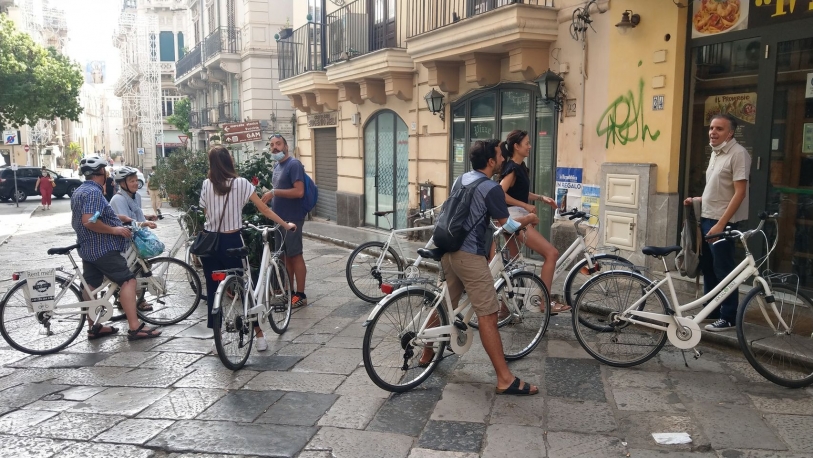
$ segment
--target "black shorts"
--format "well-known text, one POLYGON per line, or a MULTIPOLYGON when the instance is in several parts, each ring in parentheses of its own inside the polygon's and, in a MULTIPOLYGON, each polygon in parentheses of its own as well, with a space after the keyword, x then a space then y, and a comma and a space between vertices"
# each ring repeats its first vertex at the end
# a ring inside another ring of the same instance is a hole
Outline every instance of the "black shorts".
POLYGON ((103 282, 104 277, 120 286, 124 283, 136 277, 128 267, 126 260, 122 252, 115 251, 111 251, 94 261, 83 260, 83 275, 86 281, 91 288, 98 288, 103 282))

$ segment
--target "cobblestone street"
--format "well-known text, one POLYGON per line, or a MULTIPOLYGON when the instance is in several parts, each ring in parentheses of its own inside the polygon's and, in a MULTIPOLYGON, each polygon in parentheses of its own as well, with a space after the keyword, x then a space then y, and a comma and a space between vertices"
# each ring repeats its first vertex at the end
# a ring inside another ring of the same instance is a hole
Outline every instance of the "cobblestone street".
MULTIPOLYGON (((393 395, 374 386, 361 364, 362 324, 373 306, 356 298, 346 284, 345 265, 350 249, 311 239, 305 239, 309 306, 295 311, 287 333, 268 336, 269 350, 252 355, 243 371, 226 370, 213 352, 211 333, 205 326, 205 301, 185 322, 164 328, 159 339, 129 342, 123 333, 89 343, 84 332, 72 345, 55 355, 29 356, 0 344, 0 455, 12 457, 159 457, 260 456, 316 458, 395 457, 427 458, 520 457, 813 457, 813 389, 790 390, 772 384, 753 371, 740 352, 701 343, 702 359, 689 358, 687 368, 680 352, 668 344, 658 356, 636 368, 618 369, 599 364, 587 355, 575 340, 568 313, 554 317, 541 345, 527 357, 509 365, 516 374, 540 387, 540 395, 529 397, 494 396, 495 374, 479 341, 464 356, 449 355, 429 380, 408 393, 393 395), (686 445, 657 445, 651 433, 688 433, 693 441, 686 445)), ((0 293, 8 289, 12 272, 42 266, 67 266, 67 258, 46 256, 47 248, 74 243, 68 200, 55 200, 51 212, 36 210, 16 230, 5 228, 7 216, 18 210, 4 203, 0 209, 0 223, 11 235, 0 248, 0 293)), ((173 219, 159 221, 158 234, 169 247, 179 233, 173 219)), ((32 209, 36 201, 22 204, 32 209)))

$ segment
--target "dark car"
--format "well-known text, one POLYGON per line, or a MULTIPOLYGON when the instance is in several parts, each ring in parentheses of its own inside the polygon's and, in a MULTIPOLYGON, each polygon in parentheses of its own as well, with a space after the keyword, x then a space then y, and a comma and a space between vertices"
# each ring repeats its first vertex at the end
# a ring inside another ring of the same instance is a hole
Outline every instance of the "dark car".
MULTIPOLYGON (((39 191, 34 189, 37 180, 41 175, 41 168, 28 166, 19 166, 17 172, 17 198, 19 202, 25 201, 28 196, 40 195, 39 191)), ((53 194, 57 199, 66 196, 70 197, 73 193, 81 184, 80 179, 62 177, 56 172, 46 169, 54 180, 55 184, 53 194)), ((15 187, 14 178, 14 173, 9 166, 0 167, 0 201, 4 202, 14 198, 15 187)))

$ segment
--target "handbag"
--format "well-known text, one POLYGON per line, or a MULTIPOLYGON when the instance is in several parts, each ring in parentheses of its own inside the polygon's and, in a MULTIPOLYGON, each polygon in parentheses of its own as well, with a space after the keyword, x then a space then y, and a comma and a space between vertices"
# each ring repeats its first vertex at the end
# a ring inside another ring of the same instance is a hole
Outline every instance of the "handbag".
POLYGON ((133 240, 139 257, 144 259, 154 257, 159 255, 164 251, 165 246, 154 233, 145 228, 138 228, 133 235, 133 240))
POLYGON ((198 233, 190 249, 191 253, 199 257, 209 257, 214 256, 217 252, 219 241, 220 229, 222 225, 231 191, 231 186, 226 198, 218 227, 216 232, 210 232, 202 231, 198 233))

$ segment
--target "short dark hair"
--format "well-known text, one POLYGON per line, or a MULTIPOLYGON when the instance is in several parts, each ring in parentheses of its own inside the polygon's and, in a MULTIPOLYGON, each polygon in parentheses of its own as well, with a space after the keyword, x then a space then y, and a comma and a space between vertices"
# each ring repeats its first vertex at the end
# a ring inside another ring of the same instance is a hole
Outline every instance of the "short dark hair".
POLYGON ((500 141, 496 139, 491 139, 487 140, 478 140, 470 147, 469 157, 473 170, 481 170, 487 167, 489 159, 496 159, 497 150, 495 149, 499 146, 500 141))
POLYGON ((728 121, 730 125, 732 131, 736 131, 737 127, 738 127, 738 123, 735 117, 727 113, 718 113, 711 117, 710 121, 717 119, 724 119, 728 121))

